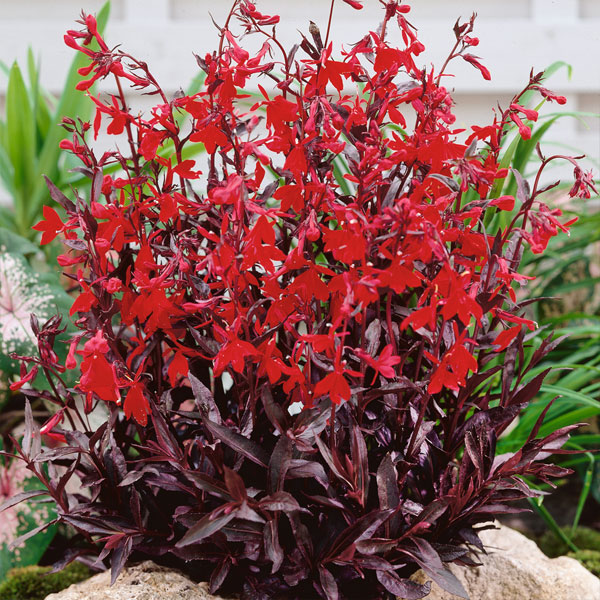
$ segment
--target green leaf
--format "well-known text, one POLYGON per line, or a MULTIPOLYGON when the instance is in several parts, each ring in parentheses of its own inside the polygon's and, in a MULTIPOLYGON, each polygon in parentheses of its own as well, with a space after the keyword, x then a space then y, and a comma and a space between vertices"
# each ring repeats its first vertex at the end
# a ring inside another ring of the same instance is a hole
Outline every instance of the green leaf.
POLYGON ((35 135, 33 113, 26 87, 20 69, 15 61, 11 69, 8 85, 6 101, 6 129, 8 155, 13 168, 15 214, 18 233, 27 234, 27 212, 31 197, 32 186, 36 172, 35 135))
POLYGON ((573 551, 577 552, 578 550, 577 546, 569 539, 558 525, 553 517, 542 503, 543 498, 528 498, 529 503, 542 519, 543 519, 550 530, 573 551))
POLYGON ((14 171, 6 150, 3 146, 0 140, 0 179, 3 185, 10 194, 14 196, 14 171))
POLYGON ((572 401, 576 404, 580 404, 597 409, 600 415, 600 402, 586 395, 571 389, 562 386, 545 384, 541 386, 541 391, 547 393, 554 395, 559 395, 572 401))
POLYGON ((39 84, 39 67, 36 66, 35 61, 31 47, 28 50, 28 72, 30 84, 30 93, 36 125, 36 153, 39 154, 50 127, 52 118, 48 105, 39 84))
POLYGON ((25 238, 4 227, 0 227, 0 253, 8 252, 26 255, 31 254, 35 254, 40 251, 40 248, 25 238))

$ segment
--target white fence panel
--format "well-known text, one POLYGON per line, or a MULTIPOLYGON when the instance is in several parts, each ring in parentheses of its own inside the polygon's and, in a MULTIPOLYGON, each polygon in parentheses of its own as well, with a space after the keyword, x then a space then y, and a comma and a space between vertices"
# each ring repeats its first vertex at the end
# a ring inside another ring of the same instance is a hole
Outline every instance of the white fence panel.
MULTIPOLYGON (((554 76, 548 85, 569 99, 566 110, 600 111, 600 0, 414 0, 410 17, 428 51, 421 56, 423 65, 440 64, 453 44, 452 27, 457 17, 468 18, 473 11, 478 13, 475 33, 482 41, 475 51, 492 73, 492 82, 484 81, 476 70, 462 61, 455 61, 450 70, 457 76, 446 81, 447 87, 455 90, 458 122, 465 125, 487 121, 498 100, 505 102, 526 83, 530 69, 541 70, 556 60, 562 60, 572 65, 574 73, 569 81, 565 69, 554 76)), ((153 73, 169 94, 186 85, 198 70, 192 53, 201 54, 214 49, 217 33, 209 15, 222 24, 232 2, 227 0, 113 0, 107 38, 109 44, 121 44, 125 50, 148 62, 153 73)), ((73 51, 65 47, 62 38, 66 29, 73 28, 80 11, 96 12, 102 4, 101 0, 0 0, 0 60, 9 65, 16 58, 24 65, 28 45, 41 57, 43 86, 55 93, 61 89, 73 51)), ((256 0, 259 9, 266 14, 281 14, 280 37, 287 46, 298 40, 298 29, 306 32, 311 19, 325 29, 329 7, 328 0, 256 0)), ((367 29, 376 29, 381 16, 379 0, 364 0, 365 8, 359 13, 337 0, 332 39, 348 44, 361 38, 367 29)), ((588 118, 584 124, 565 118, 551 136, 564 144, 581 150, 597 161, 600 157, 600 120, 588 118)), ((0 111, 6 89, 6 79, 0 72, 0 111)))

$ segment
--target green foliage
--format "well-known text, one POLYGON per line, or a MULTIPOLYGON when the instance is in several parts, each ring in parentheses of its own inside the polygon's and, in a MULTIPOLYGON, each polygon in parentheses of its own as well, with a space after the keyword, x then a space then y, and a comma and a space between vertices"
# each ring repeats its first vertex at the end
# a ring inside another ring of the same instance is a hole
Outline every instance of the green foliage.
MULTIPOLYGON (((591 551, 600 552, 600 533, 594 529, 586 527, 579 527, 572 536, 571 539, 580 551, 586 550, 591 551)), ((569 553, 569 548, 548 530, 540 539, 538 543, 543 552, 548 556, 552 558, 569 553)), ((565 527, 561 529, 566 535, 570 535, 569 528, 565 527)))
MULTIPOLYGON (((62 165, 59 143, 67 134, 59 125, 64 116, 77 116, 89 119, 91 107, 84 93, 74 89, 78 76, 77 70, 86 64, 85 56, 78 54, 71 65, 62 93, 56 102, 39 85, 39 69, 30 48, 28 55, 27 80, 16 61, 8 70, 8 80, 5 116, 0 122, 0 181, 12 198, 12 207, 0 209, 0 226, 16 232, 32 240, 35 234, 30 228, 41 219, 43 205, 49 203, 50 199, 42 175, 48 175, 60 189, 66 188, 73 178, 68 173, 69 165, 62 165)), ((97 16, 100 30, 105 27, 109 14, 110 3, 106 3, 97 16)))
POLYGON ((11 569, 7 577, 0 585, 0 600, 43 600, 47 595, 58 592, 72 585, 90 577, 91 571, 84 565, 74 562, 58 573, 49 573, 50 567, 31 566, 11 569))

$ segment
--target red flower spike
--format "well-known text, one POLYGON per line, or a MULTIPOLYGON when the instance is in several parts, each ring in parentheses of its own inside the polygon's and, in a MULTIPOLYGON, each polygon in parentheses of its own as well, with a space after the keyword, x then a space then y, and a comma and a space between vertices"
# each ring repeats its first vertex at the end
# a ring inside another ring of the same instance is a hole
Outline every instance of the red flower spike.
POLYGON ((518 126, 519 133, 524 140, 531 139, 531 129, 525 125, 523 123, 518 115, 513 112, 510 115, 510 119, 518 126))

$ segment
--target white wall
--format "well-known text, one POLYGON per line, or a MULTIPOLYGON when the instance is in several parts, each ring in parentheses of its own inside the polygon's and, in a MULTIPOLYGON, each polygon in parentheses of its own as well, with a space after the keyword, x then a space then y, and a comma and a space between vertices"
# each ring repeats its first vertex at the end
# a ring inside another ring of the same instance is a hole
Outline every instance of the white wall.
MULTIPOLYGON (((500 100, 504 102, 526 83, 530 69, 541 70, 554 61, 563 60, 574 66, 570 82, 564 70, 553 77, 547 85, 570 99, 564 110, 600 111, 600 0, 414 0, 411 21, 418 27, 420 39, 427 47, 427 52, 420 57, 424 66, 432 62, 439 66, 453 43, 452 25, 458 16, 468 17, 474 11, 479 14, 475 33, 482 41, 475 51, 492 73, 492 82, 484 81, 477 70, 458 60, 450 70, 457 76, 445 84, 455 90, 458 122, 465 125, 485 123, 492 117, 491 109, 500 100)), ((185 86, 198 70, 192 52, 201 54, 214 48, 217 33, 208 14, 221 24, 231 4, 230 0, 113 0, 111 18, 106 37, 109 45, 120 44, 129 52, 148 62, 155 76, 170 93, 185 86)), ((102 5, 102 0, 0 0, 0 59, 7 63, 17 58, 22 64, 29 44, 42 61, 42 84, 54 93, 60 90, 73 52, 64 46, 62 36, 65 30, 73 27, 80 10, 94 12, 102 5)), ((310 18, 325 29, 329 7, 329 0, 256 0, 259 10, 268 14, 281 14, 280 36, 289 46, 298 39, 298 28, 306 32, 310 18)), ((365 8, 359 13, 337 0, 333 39, 347 43, 360 39, 367 29, 376 29, 382 12, 378 0, 364 0, 365 8)), ((580 149, 596 161, 600 160, 600 121, 590 118, 587 124, 564 118, 548 137, 548 142, 555 141, 580 149)), ((6 79, 0 73, 0 106, 6 89, 6 79)))

